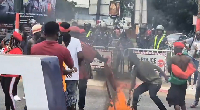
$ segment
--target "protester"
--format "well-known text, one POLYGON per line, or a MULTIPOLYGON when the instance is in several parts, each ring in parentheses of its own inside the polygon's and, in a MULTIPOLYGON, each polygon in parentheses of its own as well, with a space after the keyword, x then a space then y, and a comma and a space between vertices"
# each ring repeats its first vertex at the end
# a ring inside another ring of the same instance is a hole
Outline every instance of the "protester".
MULTIPOLYGON (((107 62, 108 59, 107 58, 103 58, 95 49, 88 44, 85 43, 81 41, 82 50, 84 59, 81 63, 80 61, 79 72, 80 72, 79 75, 79 82, 78 86, 79 90, 79 99, 78 104, 79 110, 84 110, 85 104, 85 100, 87 87, 87 83, 88 79, 94 78, 93 77, 90 64, 94 59, 95 58, 99 59, 100 61, 107 62)), ((85 32, 84 29, 80 29, 79 27, 75 26, 71 26, 70 29, 70 34, 78 39, 79 39, 79 37, 80 33, 84 33, 85 32)))
POLYGON ((174 105, 174 109, 177 110, 186 110, 185 100, 187 85, 187 81, 188 77, 196 71, 196 69, 191 58, 183 54, 182 55, 182 51, 185 46, 183 43, 179 42, 175 42, 174 45, 174 51, 175 55, 171 58, 169 59, 168 64, 168 72, 171 73, 171 77, 169 78, 169 82, 171 82, 171 86, 169 90, 168 89, 168 94, 166 99, 167 99, 169 106, 174 105))
POLYGON ((30 55, 31 53, 31 48, 37 41, 41 36, 42 25, 38 24, 35 24, 32 28, 32 32, 33 36, 29 41, 28 39, 27 53, 27 55, 30 55))
MULTIPOLYGON (((16 87, 17 85, 17 84, 15 85, 16 81, 16 78, 20 76, 18 75, 8 75, 2 74, 1 80, 1 84, 3 91, 5 95, 5 102, 6 110, 11 110, 9 109, 16 110, 14 98, 14 95, 16 95, 16 91, 14 91, 14 84, 16 87)), ((23 54, 22 50, 20 46, 20 42, 22 41, 22 37, 19 33, 15 32, 14 31, 12 38, 11 36, 10 42, 7 49, 4 50, 5 54, 23 54)))
POLYGON ((190 76, 188 82, 189 80, 189 88, 195 88, 195 87, 197 81, 198 75, 199 71, 198 73, 199 61, 199 56, 195 53, 199 52, 197 51, 200 50, 200 31, 197 31, 196 34, 196 36, 185 40, 184 42, 183 40, 184 43, 189 44, 189 49, 187 46, 188 52, 189 50, 188 54, 192 59, 195 65, 197 70, 196 71, 194 74, 194 80, 193 85, 194 87, 192 87, 191 82, 191 78, 190 76))
POLYGON ((63 45, 58 44, 57 40, 58 40, 59 25, 55 22, 53 21, 49 21, 51 22, 46 23, 44 28, 44 32, 45 34, 46 40, 44 41, 34 45, 31 49, 31 55, 44 55, 57 56, 59 60, 60 67, 62 74, 67 75, 69 74, 68 71, 65 70, 63 66, 63 61, 69 68, 73 68, 74 66, 73 60, 68 49, 67 48, 62 46, 63 45))
POLYGON ((136 82, 136 77, 142 81, 143 81, 143 83, 137 87, 134 91, 133 96, 133 103, 132 101, 133 110, 137 110, 137 106, 138 100, 140 95, 147 91, 149 91, 150 98, 151 98, 158 107, 161 110, 167 110, 159 98, 158 99, 157 93, 160 89, 162 84, 162 80, 155 70, 157 70, 163 77, 164 75, 165 80, 168 81, 168 77, 166 75, 160 68, 155 65, 150 63, 151 62, 145 61, 140 61, 136 54, 133 53, 131 59, 130 59, 133 63, 135 65, 133 70, 132 71, 133 78, 132 80, 131 87, 129 93, 130 94, 131 94, 135 86, 136 82))
POLYGON ((69 77, 65 79, 66 85, 67 83, 66 94, 67 98, 66 100, 67 106, 67 110, 76 110, 77 96, 77 88, 79 77, 79 61, 80 63, 83 59, 82 49, 80 40, 74 37, 70 37, 72 36, 69 34, 70 29, 69 31, 69 27, 70 25, 68 23, 64 22, 63 21, 60 25, 61 36, 63 37, 63 41, 65 45, 68 49, 70 52, 74 62, 74 66, 77 67, 77 72, 72 74, 72 77, 69 77))

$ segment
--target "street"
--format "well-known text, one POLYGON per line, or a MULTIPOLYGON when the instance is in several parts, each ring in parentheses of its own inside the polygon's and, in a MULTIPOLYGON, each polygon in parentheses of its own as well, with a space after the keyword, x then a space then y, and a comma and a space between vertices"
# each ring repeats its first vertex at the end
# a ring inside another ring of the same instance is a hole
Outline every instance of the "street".
MULTIPOLYGON (((107 101, 107 96, 108 98, 107 92, 105 88, 101 86, 88 86, 87 93, 86 101, 86 105, 85 110, 105 110, 106 103, 107 104, 109 104, 105 101, 107 101)), ((141 96, 141 100, 140 100, 138 109, 141 110, 147 110, 151 109, 154 110, 158 110, 158 109, 151 99, 149 97, 148 92, 141 96)), ((187 95, 186 100, 187 107, 188 109, 186 110, 199 110, 200 108, 200 107, 193 109, 189 108, 190 104, 193 102, 194 96, 192 95, 187 95)), ((166 101, 165 100, 167 94, 165 93, 159 92, 158 94, 159 98, 160 98, 167 108, 167 110, 173 110, 173 107, 169 108, 166 101)), ((4 92, 3 94, 2 89, 0 89, 0 98, 1 96, 0 105, 0 110, 5 110, 4 103, 4 92)), ((24 104, 25 106, 25 101, 23 100, 16 103, 17 110, 23 110, 24 104)), ((18 86, 18 93, 20 97, 23 97, 23 91, 22 82, 20 82, 18 86)), ((128 97, 128 91, 126 90, 124 90, 126 97, 128 97)), ((39 97, 36 97, 36 100, 39 100, 39 97)))

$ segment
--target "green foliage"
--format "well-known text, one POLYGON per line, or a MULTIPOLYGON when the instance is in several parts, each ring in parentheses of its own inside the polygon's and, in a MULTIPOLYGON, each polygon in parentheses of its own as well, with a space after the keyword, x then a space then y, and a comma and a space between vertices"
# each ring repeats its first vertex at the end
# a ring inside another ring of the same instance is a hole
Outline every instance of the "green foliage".
POLYGON ((194 29, 194 27, 192 24, 193 20, 193 15, 197 15, 198 8, 196 0, 148 0, 148 23, 152 23, 155 24, 154 26, 161 24, 165 26, 167 28, 171 30, 184 31, 182 30, 189 31, 194 29))
POLYGON ((59 19, 64 19, 69 20, 73 19, 76 13, 75 9, 75 5, 77 5, 77 3, 73 1, 61 0, 57 0, 56 9, 56 18, 59 19))

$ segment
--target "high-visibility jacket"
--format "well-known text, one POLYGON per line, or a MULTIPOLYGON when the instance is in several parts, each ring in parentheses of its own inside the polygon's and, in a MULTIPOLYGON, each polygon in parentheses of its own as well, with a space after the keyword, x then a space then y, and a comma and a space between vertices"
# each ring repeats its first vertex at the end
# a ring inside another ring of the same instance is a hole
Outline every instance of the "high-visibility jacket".
POLYGON ((92 32, 93 31, 89 31, 86 36, 87 37, 89 37, 92 32))
POLYGON ((161 43, 165 37, 165 35, 162 36, 157 45, 157 41, 158 35, 155 37, 154 44, 154 49, 159 49, 159 47, 161 43))

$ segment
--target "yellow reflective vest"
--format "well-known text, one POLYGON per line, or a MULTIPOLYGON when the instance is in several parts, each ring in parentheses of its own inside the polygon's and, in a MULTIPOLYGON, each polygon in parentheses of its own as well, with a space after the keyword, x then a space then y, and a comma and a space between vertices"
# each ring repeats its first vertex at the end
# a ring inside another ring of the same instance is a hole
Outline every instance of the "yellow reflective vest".
POLYGON ((157 41, 158 35, 155 37, 154 44, 154 49, 159 49, 160 44, 163 40, 165 37, 165 35, 162 36, 157 45, 157 41))
POLYGON ((86 36, 88 38, 92 32, 93 31, 89 31, 86 36))

